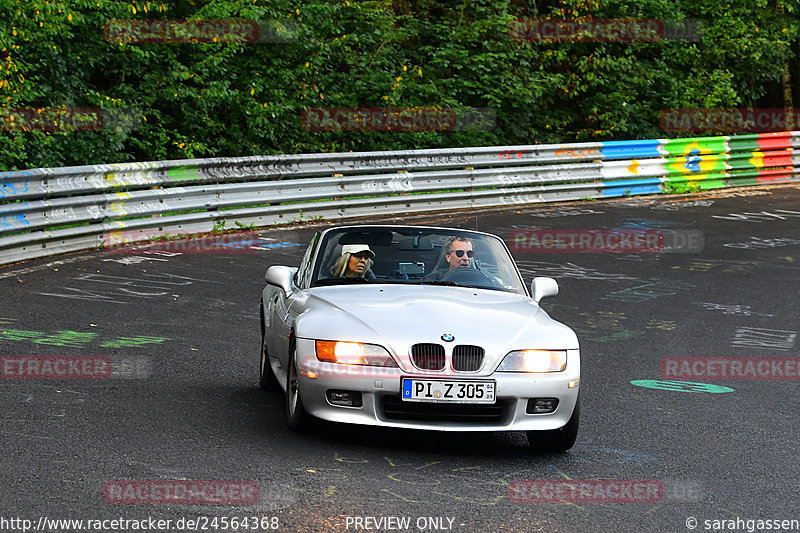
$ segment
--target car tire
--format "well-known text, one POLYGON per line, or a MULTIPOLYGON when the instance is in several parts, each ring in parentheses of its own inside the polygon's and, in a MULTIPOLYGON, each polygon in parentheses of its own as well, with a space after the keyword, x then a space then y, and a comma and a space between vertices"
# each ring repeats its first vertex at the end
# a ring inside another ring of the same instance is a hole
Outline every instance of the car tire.
POLYGON ((306 411, 303 405, 299 387, 296 358, 297 360, 297 354, 296 347, 292 343, 291 350, 291 356, 287 370, 286 395, 286 408, 287 422, 289 426, 293 431, 302 433, 309 430, 311 417, 306 411))
POLYGON ((579 427, 580 409, 580 396, 579 394, 573 412, 567 424, 561 428, 553 430, 537 431, 526 431, 527 438, 530 446, 533 450, 541 452, 564 452, 572 448, 576 440, 579 427))
POLYGON ((259 307, 259 312, 261 323, 261 339, 260 370, 259 385, 264 390, 273 391, 279 389, 279 384, 277 379, 271 368, 266 347, 266 331, 263 310, 263 300, 262 303, 259 307))

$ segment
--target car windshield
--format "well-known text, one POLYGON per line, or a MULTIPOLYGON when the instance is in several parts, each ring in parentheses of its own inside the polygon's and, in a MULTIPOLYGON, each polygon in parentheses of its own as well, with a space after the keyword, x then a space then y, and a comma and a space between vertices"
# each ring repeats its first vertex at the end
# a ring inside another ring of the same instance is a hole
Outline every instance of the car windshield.
POLYGON ((332 230, 325 234, 316 258, 311 286, 319 286, 352 283, 424 284, 480 288, 526 294, 523 282, 503 242, 495 236, 460 230, 417 228, 352 227, 332 230))

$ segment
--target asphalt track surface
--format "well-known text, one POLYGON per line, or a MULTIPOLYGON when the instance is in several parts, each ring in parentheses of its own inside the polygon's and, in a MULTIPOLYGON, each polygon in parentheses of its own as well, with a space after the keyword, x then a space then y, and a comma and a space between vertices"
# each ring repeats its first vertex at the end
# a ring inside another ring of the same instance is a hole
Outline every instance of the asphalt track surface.
MULTIPOLYGON (((478 228, 507 238, 515 228, 636 228, 703 231, 703 251, 692 253, 514 253, 528 284, 534 275, 552 276, 560 283, 561 295, 543 302, 545 310, 577 331, 582 349, 582 416, 577 445, 567 454, 531 454, 523 433, 446 434, 323 424, 310 435, 296 435, 285 425, 282 394, 262 392, 257 385, 259 334, 258 305, 266 268, 275 264, 297 265, 311 234, 326 224, 262 230, 259 248, 244 254, 127 255, 96 251, 30 261, 0 269, 0 353, 4 356, 104 356, 113 360, 113 375, 99 380, 0 379, 1 527, 14 530, 8 519, 56 519, 277 517, 278 531, 558 531, 562 532, 689 531, 690 516, 699 521, 695 531, 747 531, 747 520, 800 519, 797 449, 800 440, 798 380, 773 370, 755 379, 681 379, 728 388, 726 392, 708 392, 704 385, 678 384, 661 379, 660 361, 667 357, 798 358, 798 280, 800 276, 800 187, 778 186, 681 196, 659 196, 369 220, 478 228), (251 504, 109 504, 103 489, 112 480, 247 480, 258 485, 258 500, 251 504), (552 502, 530 491, 510 498, 509 487, 529 479, 568 482, 605 479, 654 483, 662 489, 655 502, 596 502, 587 497, 552 502), (373 522, 388 517, 409 517, 407 530, 395 522, 373 522), (656 389, 633 385, 636 380, 655 380, 656 389)), ((49 531, 79 531, 74 525, 49 531)))

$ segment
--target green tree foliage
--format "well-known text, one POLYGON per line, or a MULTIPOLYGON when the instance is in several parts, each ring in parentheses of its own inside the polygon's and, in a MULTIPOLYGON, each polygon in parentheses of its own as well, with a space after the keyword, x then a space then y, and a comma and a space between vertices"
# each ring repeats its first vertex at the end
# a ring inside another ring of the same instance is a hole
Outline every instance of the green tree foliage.
POLYGON ((686 136, 661 130, 659 111, 674 108, 784 107, 787 89, 799 78, 797 0, 173 0, 0 0, 0 170, 119 162, 286 153, 517 144, 686 136), (308 131, 299 120, 303 109, 313 108, 417 106, 443 108, 490 108, 497 118, 493 128, 458 131, 308 131), (514 22, 531 18, 572 19, 652 18, 677 24, 692 18, 703 22, 701 40, 665 39, 649 42, 543 42, 514 38, 514 22), (103 29, 111 20, 241 20, 274 21, 293 38, 269 43, 229 42, 140 43, 111 38, 103 29), (23 128, 11 121, 20 108, 103 108, 106 121, 98 130, 23 128), (117 114, 126 120, 107 120, 117 114))

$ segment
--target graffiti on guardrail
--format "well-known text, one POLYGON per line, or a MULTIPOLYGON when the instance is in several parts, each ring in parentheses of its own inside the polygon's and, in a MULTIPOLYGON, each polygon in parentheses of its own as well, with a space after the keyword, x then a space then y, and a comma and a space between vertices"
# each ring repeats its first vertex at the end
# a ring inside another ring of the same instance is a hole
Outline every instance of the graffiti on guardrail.
POLYGON ((498 157, 501 159, 506 159, 523 158, 522 154, 526 151, 524 150, 505 150, 500 153, 498 157))
MULTIPOLYGON (((24 193, 29 191, 29 181, 4 181, 0 183, 0 199, 2 199, 24 193)), ((10 178, 3 176, 1 177, 5 180, 10 180, 10 178)))
POLYGON ((414 190, 414 187, 412 183, 413 176, 409 176, 399 175, 401 176, 389 178, 388 180, 377 180, 365 182, 361 184, 361 189, 368 192, 386 191, 399 192, 408 192, 414 190))
MULTIPOLYGON (((313 199, 316 215, 361 216, 366 212, 351 196, 361 189, 371 196, 394 196, 404 192, 436 193, 454 191, 444 200, 431 201, 429 194, 404 195, 402 203, 368 199, 370 215, 395 214, 399 206, 420 210, 530 205, 550 202, 670 192, 689 192, 744 185, 759 185, 800 181, 791 161, 799 132, 783 132, 771 134, 673 139, 654 139, 565 144, 390 151, 365 153, 328 153, 111 164, 0 173, 0 204, 5 206, 23 198, 29 203, 13 207, 20 210, 0 220, 0 260, 5 264, 42 256, 94 248, 114 222, 120 222, 121 228, 162 229, 170 233, 208 231, 213 221, 208 211, 223 209, 234 218, 240 212, 247 222, 265 226, 296 220, 300 208, 313 199), (265 201, 253 202, 243 191, 251 191, 265 201), (403 171, 404 177, 390 176, 393 171, 403 171), (135 224, 120 219, 137 216, 135 224), (125 196, 114 198, 104 192, 120 193, 125 196), (344 191, 334 190, 346 183, 344 191), (280 202, 270 200, 279 194, 280 202)), ((752 222, 800 217, 799 211, 772 208, 769 212, 722 214, 713 216, 752 222)), ((555 212, 531 217, 557 216, 555 212)))
POLYGON ((30 226, 30 223, 27 219, 25 213, 21 212, 28 209, 28 202, 16 202, 12 204, 0 205, 0 231, 10 231, 16 228, 19 229, 24 229, 25 226, 30 226))
POLYGON ((589 159, 598 158, 602 152, 599 149, 591 148, 585 149, 568 149, 554 150, 555 157, 562 159, 589 159))

